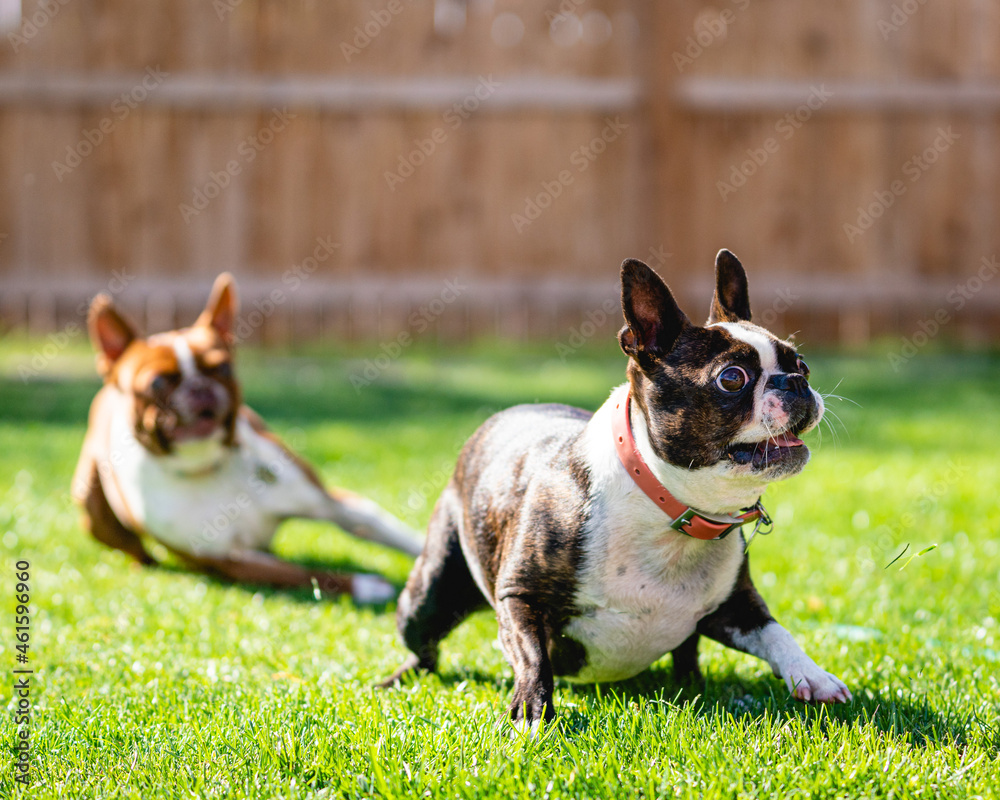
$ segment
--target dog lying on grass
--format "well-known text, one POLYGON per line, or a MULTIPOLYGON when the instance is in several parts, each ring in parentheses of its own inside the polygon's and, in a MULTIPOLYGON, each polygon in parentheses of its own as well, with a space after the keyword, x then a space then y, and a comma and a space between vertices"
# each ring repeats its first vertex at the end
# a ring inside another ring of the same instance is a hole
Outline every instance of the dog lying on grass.
POLYGON ((334 573, 290 563, 271 554, 268 549, 281 521, 295 516, 333 522, 349 533, 415 555, 421 550, 420 538, 405 525, 373 502, 346 491, 326 489, 310 466, 288 449, 243 402, 234 366, 232 333, 238 307, 233 278, 225 273, 216 280, 207 306, 191 327, 141 338, 103 294, 94 299, 87 322, 104 384, 91 405, 89 424, 73 483, 73 496, 84 509, 85 523, 96 540, 126 553, 142 564, 156 563, 142 541, 146 537, 162 544, 192 567, 234 581, 288 588, 317 586, 328 594, 350 593, 357 602, 385 602, 396 595, 391 585, 376 575, 334 573))

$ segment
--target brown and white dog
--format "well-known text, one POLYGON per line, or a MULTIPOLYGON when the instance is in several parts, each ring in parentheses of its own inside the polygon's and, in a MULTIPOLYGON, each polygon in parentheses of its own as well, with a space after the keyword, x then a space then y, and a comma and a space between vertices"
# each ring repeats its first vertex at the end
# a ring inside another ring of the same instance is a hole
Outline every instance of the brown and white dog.
POLYGON ((148 565, 156 563, 143 544, 143 535, 161 543, 193 567, 236 581, 285 587, 310 587, 314 581, 329 594, 348 592, 359 602, 384 602, 396 594, 390 585, 377 575, 339 574, 282 561, 268 551, 277 528, 284 519, 299 517, 330 521, 352 534, 415 555, 422 546, 415 532, 371 501, 345 491, 325 489, 314 471, 281 443, 243 402, 233 366, 233 330, 237 309, 235 283, 228 273, 218 276, 205 309, 191 327, 141 338, 103 294, 93 300, 88 323, 104 385, 92 403, 88 428, 73 484, 73 496, 83 507, 87 525, 96 539, 148 565))
POLYGON ((791 344, 752 323, 746 275, 737 257, 723 249, 716 258, 716 290, 706 326, 694 325, 677 305, 664 281, 642 262, 628 259, 621 270, 624 325, 618 339, 628 359, 627 379, 595 413, 560 405, 521 405, 492 416, 468 441, 432 515, 425 544, 398 602, 398 627, 411 655, 384 687, 412 669, 435 670, 440 641, 473 610, 490 605, 498 617, 500 644, 516 675, 510 715, 515 722, 534 723, 551 716, 554 676, 573 681, 614 681, 634 676, 671 651, 677 678, 698 677, 697 644, 702 635, 766 660, 798 700, 846 703, 852 695, 841 681, 818 666, 773 618, 751 581, 742 524, 766 518, 759 500, 768 484, 800 472, 810 456, 799 436, 817 426, 825 409, 822 398, 809 387, 807 366, 791 344))

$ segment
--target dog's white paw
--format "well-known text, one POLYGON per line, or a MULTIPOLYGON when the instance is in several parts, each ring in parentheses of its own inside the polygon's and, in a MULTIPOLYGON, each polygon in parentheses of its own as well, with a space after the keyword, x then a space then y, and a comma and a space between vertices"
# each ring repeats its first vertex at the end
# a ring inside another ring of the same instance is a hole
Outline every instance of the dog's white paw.
POLYGON ((772 621, 761 629, 745 635, 734 635, 733 639, 737 646, 766 660, 771 666, 774 674, 784 679, 790 691, 796 699, 807 702, 844 703, 852 700, 851 693, 840 679, 820 668, 798 645, 788 632, 776 622, 772 621))
POLYGON ((357 574, 352 577, 352 597, 358 604, 379 604, 388 602, 395 598, 396 594, 395 588, 379 576, 364 574, 357 574))
POLYGON ((784 670, 783 677, 791 693, 796 699, 806 702, 835 703, 844 703, 852 701, 852 694, 840 679, 824 670, 809 658, 805 660, 798 660, 784 670))

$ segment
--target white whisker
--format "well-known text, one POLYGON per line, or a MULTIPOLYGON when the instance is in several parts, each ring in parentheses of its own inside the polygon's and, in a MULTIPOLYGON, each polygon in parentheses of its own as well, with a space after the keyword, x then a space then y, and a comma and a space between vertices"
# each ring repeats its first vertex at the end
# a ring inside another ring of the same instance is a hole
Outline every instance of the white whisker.
MULTIPOLYGON (((824 417, 826 420, 827 416, 831 417, 839 423, 845 434, 850 435, 846 425, 837 413, 833 411, 828 409, 824 417)), ((830 425, 832 431, 833 429, 833 423, 827 420, 830 425)))
POLYGON ((859 407, 862 405, 851 399, 837 394, 834 394, 844 380, 842 377, 830 392, 819 392, 824 401, 831 398, 852 403, 859 407))
MULTIPOLYGON (((771 440, 775 438, 773 432, 768 424, 766 420, 762 419, 762 424, 766 431, 768 435, 768 440, 771 440)), ((764 463, 766 468, 768 463, 768 459, 767 440, 763 444, 765 452, 764 455, 764 463)))

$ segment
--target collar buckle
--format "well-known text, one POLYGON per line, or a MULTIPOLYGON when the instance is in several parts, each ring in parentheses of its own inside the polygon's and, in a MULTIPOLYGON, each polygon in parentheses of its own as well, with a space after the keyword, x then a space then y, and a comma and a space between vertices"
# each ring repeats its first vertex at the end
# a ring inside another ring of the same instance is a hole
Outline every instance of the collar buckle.
MULTIPOLYGON (((693 508, 689 507, 670 523, 670 528, 679 532, 693 535, 691 530, 686 530, 696 525, 708 529, 717 534, 711 539, 720 540, 726 537, 734 530, 747 523, 748 519, 723 515, 713 515, 698 511, 693 508)), ((697 538, 704 538, 700 534, 697 538)))
POLYGON ((696 513, 693 508, 687 507, 682 514, 675 519, 670 524, 670 528, 682 532, 685 526, 689 525, 696 513))

